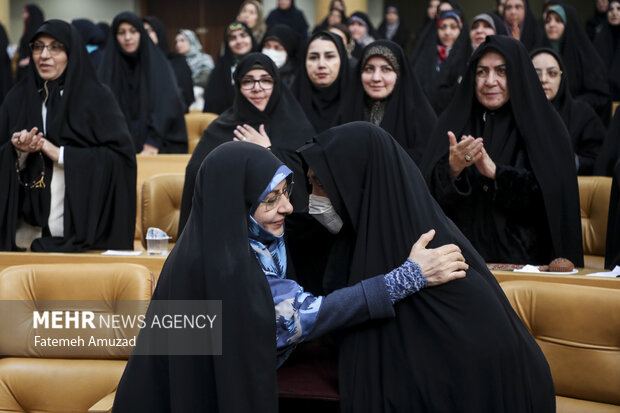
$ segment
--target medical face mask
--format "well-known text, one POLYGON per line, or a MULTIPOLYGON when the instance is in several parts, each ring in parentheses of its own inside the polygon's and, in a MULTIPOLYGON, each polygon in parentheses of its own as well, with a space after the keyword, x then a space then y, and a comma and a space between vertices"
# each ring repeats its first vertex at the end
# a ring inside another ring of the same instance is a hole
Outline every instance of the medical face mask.
POLYGON ((284 51, 280 51, 273 49, 269 49, 263 48, 262 53, 266 55, 272 59, 278 68, 281 68, 286 62, 287 57, 287 53, 284 51))
POLYGON ((331 233, 336 234, 340 231, 343 225, 342 220, 336 212, 329 198, 310 194, 309 199, 309 213, 331 233))

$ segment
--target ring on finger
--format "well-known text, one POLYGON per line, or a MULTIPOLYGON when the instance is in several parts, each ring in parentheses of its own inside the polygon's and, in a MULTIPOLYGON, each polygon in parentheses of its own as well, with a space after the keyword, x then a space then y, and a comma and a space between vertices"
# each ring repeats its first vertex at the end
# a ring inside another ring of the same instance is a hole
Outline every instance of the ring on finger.
POLYGON ((467 153, 464 157, 464 158, 466 162, 470 162, 472 159, 472 157, 468 154, 467 153))
POLYGON ((248 139, 244 137, 242 140, 245 141, 248 139))

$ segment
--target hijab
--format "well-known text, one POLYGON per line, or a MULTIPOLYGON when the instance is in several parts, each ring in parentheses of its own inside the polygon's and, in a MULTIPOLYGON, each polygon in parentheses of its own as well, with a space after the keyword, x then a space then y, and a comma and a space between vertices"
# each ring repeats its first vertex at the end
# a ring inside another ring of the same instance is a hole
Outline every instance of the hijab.
POLYGON ((344 105, 348 103, 345 98, 350 80, 348 58, 346 49, 341 38, 336 34, 329 32, 316 32, 308 41, 303 57, 303 61, 300 72, 292 88, 293 93, 301 105, 306 115, 314 127, 316 131, 320 132, 339 123, 339 117, 341 116, 344 105), (305 62, 310 44, 318 38, 330 41, 336 46, 340 60, 340 66, 338 76, 331 85, 323 88, 317 88, 311 81, 308 75, 305 62))
MULTIPOLYGON (((295 150, 314 134, 314 130, 299 105, 286 87, 283 87, 278 69, 270 58, 260 53, 250 53, 240 61, 235 72, 235 97, 233 105, 210 124, 203 134, 187 166, 180 213, 179 234, 183 229, 192 207, 192 198, 197 172, 204 158, 212 151, 223 143, 230 141, 235 137, 233 132, 238 125, 247 124, 258 130, 260 124, 264 124, 266 132, 272 143, 271 151, 294 172, 297 179, 303 179, 304 175, 299 158, 295 155, 295 150), (238 85, 245 74, 254 68, 262 68, 268 72, 274 80, 274 86, 270 98, 264 111, 259 110, 242 95, 238 85)), ((291 201, 296 211, 307 209, 307 194, 303 185, 299 185, 293 193, 291 201)))
POLYGON ((377 37, 380 39, 385 39, 390 40, 398 44, 404 50, 409 39, 409 31, 400 17, 399 10, 393 6, 387 6, 385 10, 385 15, 389 12, 394 12, 398 14, 399 18, 397 22, 393 24, 388 23, 385 16, 377 31, 377 37))
POLYGON ((458 244, 469 267, 465 278, 423 290, 396 304, 394 318, 367 323, 343 332, 340 342, 339 373, 340 404, 342 412, 411 412, 416 411, 455 412, 469 406, 479 412, 555 412, 554 391, 549 368, 539 347, 512 309, 495 278, 467 239, 444 214, 429 192, 418 168, 401 146, 383 129, 366 122, 354 122, 326 130, 301 150, 301 155, 323 185, 336 211, 353 231, 350 256, 344 272, 348 285, 388 272, 406 260, 412 245, 423 233, 435 228, 436 234, 428 248, 434 248, 450 243, 458 244))
POLYGON ((447 132, 452 130, 457 137, 469 134, 482 137, 484 127, 479 124, 486 110, 478 101, 475 95, 475 74, 478 61, 489 51, 496 51, 505 57, 507 69, 507 79, 509 90, 519 92, 510 94, 510 101, 496 111, 502 118, 493 122, 494 127, 491 135, 485 137, 485 147, 492 160, 499 164, 509 165, 516 147, 523 142, 531 168, 542 193, 544 211, 551 243, 549 260, 558 257, 567 257, 578 267, 583 266, 583 258, 578 191, 574 159, 567 131, 559 115, 548 102, 527 52, 521 43, 507 36, 488 36, 486 41, 480 45, 472 57, 467 70, 452 102, 440 117, 428 147, 421 168, 428 182, 438 161, 447 155, 449 150, 447 132), (516 125, 516 130, 510 125, 516 125))
POLYGON ((0 126, 4 139, 0 148, 0 163, 3 167, 0 189, 4 195, 0 204, 0 250, 16 250, 15 239, 18 218, 23 218, 28 224, 42 227, 44 236, 34 241, 31 248, 35 251, 81 251, 87 249, 133 249, 136 203, 136 162, 130 136, 117 103, 108 89, 99 82, 81 37, 74 27, 60 20, 49 20, 38 29, 30 40, 34 41, 41 35, 49 35, 66 47, 67 65, 62 75, 54 80, 44 81, 39 76, 32 57, 27 75, 9 93, 0 111, 0 126), (30 130, 34 126, 43 132, 42 105, 45 100, 47 109, 45 138, 58 147, 64 146, 65 197, 64 208, 64 238, 45 235, 50 209, 50 186, 53 169, 52 161, 44 155, 28 154, 25 169, 19 174, 24 184, 36 178, 43 169, 45 186, 41 188, 25 188, 18 184, 15 149, 9 139, 13 132, 24 129, 30 130))
POLYGON ((285 85, 290 88, 299 71, 300 63, 300 57, 299 55, 301 47, 300 38, 297 33, 293 31, 290 27, 280 24, 276 24, 275 26, 270 26, 264 36, 262 42, 263 46, 267 40, 274 40, 280 43, 286 51, 287 55, 287 59, 285 64, 279 68, 280 73, 285 85))
POLYGON ((282 163, 266 149, 251 143, 235 142, 221 145, 208 156, 198 172, 193 208, 185 229, 165 262, 152 300, 220 300, 225 320, 221 344, 224 350, 222 355, 177 355, 157 356, 131 355, 119 384, 113 408, 115 412, 149 411, 154 412, 187 412, 191 411, 218 412, 277 412, 276 349, 275 317, 273 300, 267 280, 250 247, 248 227, 251 207, 268 185, 282 163))
MULTIPOLYGON (((607 20, 604 24, 600 32, 597 36, 594 43, 596 49, 603 61, 607 70, 607 75, 609 83, 610 92, 612 101, 620 101, 620 25, 612 26, 607 20)), ((612 0, 609 4, 615 3, 619 3, 619 0, 612 0)))
POLYGON ((193 31, 185 29, 178 31, 187 38, 190 45, 190 50, 185 56, 188 64, 192 72, 193 78, 196 79, 202 71, 212 70, 214 66, 213 60, 210 55, 202 52, 202 46, 196 35, 193 31))
POLYGON ((435 125, 436 117, 434 112, 427 99, 415 74, 411 69, 403 51, 396 43, 386 40, 377 40, 364 48, 361 59, 356 69, 355 76, 350 95, 346 99, 349 103, 343 122, 359 120, 368 120, 373 118, 373 112, 380 112, 381 119, 376 124, 392 135, 412 158, 417 164, 421 161, 428 139, 435 125), (384 100, 380 101, 372 100, 366 95, 361 79, 362 72, 368 60, 374 56, 382 57, 387 60, 396 72, 398 77, 392 93, 384 100))
POLYGON ((221 114, 232 105, 235 94, 235 87, 233 83, 233 74, 238 62, 244 56, 238 56, 233 53, 229 46, 227 36, 229 32, 236 30, 242 30, 248 34, 251 38, 252 46, 250 52, 256 51, 256 41, 252 34, 252 32, 245 23, 234 21, 228 27, 226 33, 226 38, 224 42, 225 48, 224 54, 219 58, 209 78, 204 95, 205 99, 203 111, 212 113, 221 114))
POLYGON ((134 143, 136 152, 141 152, 144 144, 148 138, 155 140, 159 146, 159 153, 187 153, 187 135, 184 117, 185 106, 178 88, 175 76, 164 54, 154 45, 143 26, 142 20, 132 12, 122 12, 114 18, 103 60, 99 69, 99 75, 102 82, 109 86, 116 98, 124 114, 129 128, 133 131, 134 143), (125 52, 117 40, 117 33, 121 23, 128 23, 138 30, 140 37, 138 49, 132 53, 125 52))
POLYGON ((450 102, 458 86, 459 81, 465 70, 470 54, 470 48, 469 29, 456 9, 452 11, 447 11, 440 14, 436 20, 437 24, 432 32, 427 36, 426 41, 413 68, 428 99, 436 113, 440 115, 450 102), (448 55, 442 57, 442 47, 445 54, 445 46, 441 44, 438 34, 438 28, 441 20, 447 18, 460 19, 461 32, 450 49, 448 55))
POLYGON ((184 56, 174 50, 170 50, 168 42, 167 31, 162 21, 158 18, 154 16, 143 17, 143 21, 149 24, 156 35, 158 40, 157 46, 167 58, 170 64, 176 79, 180 91, 181 91, 183 100, 188 108, 195 100, 193 88, 192 72, 184 56))
POLYGON ((270 27, 277 24, 283 24, 292 28, 300 37, 303 40, 307 39, 308 24, 302 11, 296 8, 295 0, 291 0, 290 8, 284 9, 276 8, 270 12, 266 20, 267 26, 270 27))
MULTIPOLYGON (((603 62, 588 37, 574 8, 560 0, 549 0, 546 14, 551 12, 550 7, 560 16, 563 10, 565 18, 564 23, 565 27, 563 35, 556 50, 561 54, 568 77, 567 81, 572 96, 586 102, 599 113, 609 111, 609 87, 603 62)), ((543 43, 548 46, 553 45, 543 30, 543 43)))
POLYGON ((579 157, 578 175, 592 175, 595 161, 600 150, 606 133, 602 123, 592 108, 586 103, 580 100, 574 99, 568 86, 567 69, 560 55, 554 50, 550 48, 537 48, 530 55, 532 59, 536 56, 542 53, 546 53, 554 57, 558 63, 559 68, 562 72, 560 85, 556 95, 551 102, 561 117, 568 130, 571 140, 573 150, 579 157))
MULTIPOLYGON (((529 0, 522 0, 525 8, 525 16, 523 21, 519 24, 520 36, 520 40, 524 45, 528 51, 531 50, 539 45, 542 39, 542 35, 539 23, 536 20, 529 4, 529 0)), ((512 28, 505 20, 505 14, 504 17, 504 25, 507 35, 512 37, 512 28)))

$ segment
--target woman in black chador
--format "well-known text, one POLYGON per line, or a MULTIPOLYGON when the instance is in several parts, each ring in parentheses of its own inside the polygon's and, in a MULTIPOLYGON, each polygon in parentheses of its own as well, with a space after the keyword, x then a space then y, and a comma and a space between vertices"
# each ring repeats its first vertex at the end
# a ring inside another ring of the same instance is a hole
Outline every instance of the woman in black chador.
POLYGON ((541 82, 545 95, 559 113, 569 133, 575 157, 575 162, 578 175, 592 175, 596 159, 600 152, 606 133, 605 128, 592 107, 584 101, 573 98, 569 87, 565 64, 558 53, 550 48, 537 48, 531 54, 533 64, 541 82))
POLYGON ((364 48, 347 101, 343 122, 362 120, 374 123, 390 133, 409 154, 416 163, 420 162, 436 121, 436 116, 407 60, 403 51, 396 43, 386 40, 377 40, 364 48))
POLYGON ((28 73, 9 93, 0 111, 0 193, 0 250, 16 250, 29 247, 34 251, 81 251, 87 249, 133 249, 136 203, 136 162, 132 142, 121 111, 109 89, 99 82, 78 30, 61 20, 51 20, 44 23, 31 39, 32 51, 28 73))
POLYGON ((520 42, 505 36, 489 36, 473 55, 466 73, 453 101, 438 121, 421 167, 432 193, 447 214, 468 238, 487 262, 504 262, 522 264, 545 264, 557 257, 569 258, 576 266, 583 266, 583 258, 577 176, 570 138, 560 116, 548 102, 526 50, 520 42))
POLYGON ((184 117, 185 106, 178 88, 176 78, 166 57, 149 38, 141 19, 132 12, 124 12, 117 15, 113 21, 111 31, 99 71, 100 80, 109 86, 116 98, 123 112, 133 138, 136 153, 148 154, 167 153, 187 153, 187 135, 184 117))
MULTIPOLYGON (((315 133, 312 126, 305 116, 301 108, 289 91, 281 82, 280 72, 269 57, 260 53, 251 53, 240 61, 234 75, 236 93, 233 106, 212 122, 205 131, 194 151, 187 167, 180 214, 179 234, 184 227, 192 206, 192 196, 197 172, 204 158, 220 144, 233 140, 238 129, 248 130, 250 134, 259 135, 263 124, 264 132, 269 138, 263 141, 265 146, 270 146, 272 152, 284 162, 299 176, 303 175, 300 162, 294 151, 315 133), (253 81, 255 79, 264 81, 253 81)), ((301 184, 291 200, 297 211, 307 208, 307 196, 301 184)))
MULTIPOLYGON (((291 170, 266 149, 249 142, 228 142, 215 149, 201 165, 194 194, 194 204, 186 227, 164 266, 151 302, 166 305, 159 300, 221 300, 223 318, 221 346, 223 354, 177 356, 168 349, 168 354, 156 356, 132 355, 119 384, 113 409, 115 413, 143 411, 156 412, 207 412, 214 413, 277 412, 276 368, 282 364, 298 344, 330 332, 372 320, 394 317, 394 304, 422 290, 464 277, 467 266, 457 245, 444 245, 435 249, 426 249, 432 234, 423 234, 401 261, 390 270, 324 296, 311 295, 288 276, 287 252, 284 237, 285 217, 294 210, 289 200, 293 184, 291 170)), ((149 339, 142 330, 136 349, 149 347, 142 342, 149 339)))
POLYGON ((418 168, 398 143, 385 131, 369 123, 356 122, 326 130, 299 151, 318 181, 312 181, 326 191, 334 215, 341 219, 341 233, 348 234, 349 254, 345 257, 329 257, 343 264, 336 273, 341 274, 342 284, 349 286, 390 270, 406 259, 411 243, 430 230, 436 231, 430 246, 457 244, 469 266, 465 277, 434 288, 422 290, 395 305, 395 317, 371 322, 345 331, 340 339, 339 380, 341 411, 346 413, 417 412, 451 413, 456 412, 496 413, 555 412, 555 394, 549 367, 538 345, 513 310, 493 275, 488 270, 483 259, 433 199, 418 168))
POLYGON ((602 58, 606 67, 612 101, 620 101, 620 8, 620 0, 610 0, 607 15, 607 20, 604 24, 600 32, 597 36, 594 43, 596 50, 602 58))

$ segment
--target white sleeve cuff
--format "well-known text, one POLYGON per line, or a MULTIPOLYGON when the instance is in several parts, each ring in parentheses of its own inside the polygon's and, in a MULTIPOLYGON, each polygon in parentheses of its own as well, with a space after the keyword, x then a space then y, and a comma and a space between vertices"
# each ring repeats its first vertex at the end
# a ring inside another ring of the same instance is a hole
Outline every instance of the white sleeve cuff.
POLYGON ((64 146, 60 146, 59 150, 58 163, 59 167, 61 165, 64 165, 64 146))

